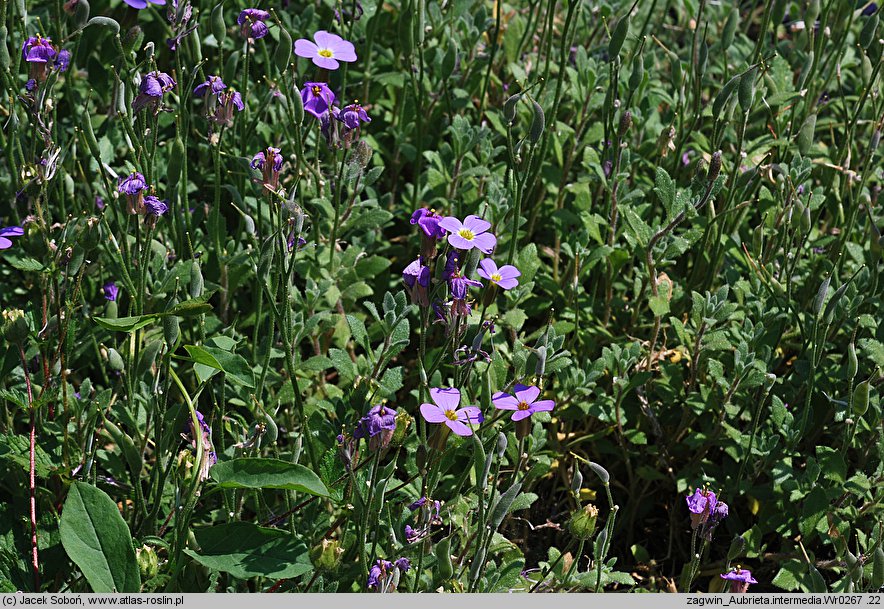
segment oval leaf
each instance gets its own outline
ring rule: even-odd
[[[278,459],[258,458],[240,458],[217,463],[211,470],[211,475],[221,488],[265,488],[293,490],[324,497],[329,494],[327,489],[318,476],[306,467]]]

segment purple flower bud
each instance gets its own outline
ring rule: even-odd
[[[343,108],[335,117],[344,124],[348,129],[353,130],[358,128],[361,123],[370,123],[371,119],[363,107],[357,103],[354,103]]]
[[[119,289],[114,281],[108,281],[102,288],[103,294],[106,300],[111,301],[116,301],[118,295]]]
[[[158,217],[164,214],[168,211],[168,206],[166,202],[153,195],[144,196],[144,205],[149,214]]]
[[[264,23],[271,15],[266,11],[253,8],[249,8],[242,11],[237,18],[237,24],[241,26],[241,34],[247,38],[260,39],[264,37],[268,34],[268,26]]]
[[[39,36],[33,37],[29,37],[23,45],[22,50],[23,59],[27,62],[32,63],[47,63],[53,60],[58,54],[50,39]]]
[[[396,410],[384,405],[377,405],[372,407],[366,415],[360,419],[353,436],[356,439],[367,438],[369,441],[369,448],[374,451],[386,447],[389,443],[396,428]]]

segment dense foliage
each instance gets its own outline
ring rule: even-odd
[[[646,0],[316,0],[254,6],[210,0],[0,0],[0,164],[0,310],[0,590],[62,591],[746,591],[870,591],[884,585],[884,471],[882,255],[881,71],[884,28],[876,4],[843,0]]]

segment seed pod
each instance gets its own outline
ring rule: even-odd
[[[176,137],[173,144],[170,154],[167,169],[167,184],[170,190],[174,190],[180,179],[186,154],[183,142],[180,137]]]
[[[582,487],[583,481],[583,476],[579,468],[575,467],[571,482],[571,492],[577,495]]]
[[[858,360],[855,345],[853,341],[848,344],[847,353],[847,377],[850,381],[855,378],[858,371]]]
[[[629,22],[630,16],[628,14],[620,19],[609,42],[608,51],[608,57],[609,61],[612,61],[618,57],[629,31]]]
[[[875,39],[876,32],[879,22],[879,17],[878,13],[876,13],[868,18],[859,36],[859,44],[865,49],[869,49]]]
[[[228,82],[235,81],[237,77],[238,66],[240,58],[240,53],[234,52],[229,55],[224,68],[224,80]]]
[[[722,114],[725,106],[730,99],[737,86],[741,81],[741,77],[739,74],[734,76],[724,85],[715,98],[713,102],[712,114],[713,118],[721,120]]]
[[[533,144],[537,143],[542,135],[545,127],[545,118],[543,110],[539,103],[532,99],[533,113],[533,118],[529,133],[529,141]]]
[[[87,22],[87,26],[97,26],[109,29],[112,35],[117,35],[120,31],[120,25],[116,20],[102,16],[97,16],[92,18]]]
[[[736,32],[740,22],[739,8],[736,6],[732,7],[723,30],[721,41],[721,49],[727,49],[733,45]]]
[[[498,459],[502,458],[507,447],[508,443],[507,436],[503,432],[499,432],[496,449]]]
[[[436,574],[441,581],[450,579],[453,575],[453,569],[450,551],[450,537],[446,537],[435,544],[434,553],[437,563],[436,570]]]
[[[163,317],[162,321],[164,338],[170,349],[174,348],[180,335],[179,320],[178,316],[172,315],[168,315]]]
[[[631,112],[627,110],[627,111],[623,113],[620,119],[618,131],[618,136],[622,138],[626,135],[632,124],[632,116]]]
[[[187,37],[187,39],[191,45],[192,61],[197,63],[201,62],[203,58],[201,48],[201,37],[197,35]]]
[[[628,83],[629,89],[633,92],[637,91],[643,81],[645,68],[644,67],[643,54],[640,49],[634,54],[632,65],[632,71]]]
[[[191,298],[197,298],[203,293],[204,283],[199,263],[195,258],[192,262],[191,267],[189,290],[189,294]]]
[[[594,548],[594,557],[596,561],[601,561],[606,553],[607,540],[608,534],[607,527],[603,527],[600,531],[595,541]]]
[[[492,531],[496,531],[509,511],[510,508],[521,490],[522,484],[518,482],[508,488],[497,500],[494,507],[491,512],[491,516],[489,520],[489,526]]]
[[[478,484],[481,491],[484,491],[488,485],[488,481],[490,473],[491,466],[493,462],[493,455],[491,454],[486,455],[480,479],[478,480]]]
[[[470,572],[470,581],[473,582],[477,581],[483,569],[485,562],[486,549],[482,545],[479,549],[471,565]]]
[[[128,30],[123,38],[122,43],[124,50],[128,53],[136,52],[139,50],[144,39],[144,33],[141,27],[137,25],[135,25]]]
[[[741,555],[744,550],[746,543],[744,538],[740,536],[735,536],[732,541],[728,549],[727,558],[729,562],[734,560]]]
[[[820,0],[809,0],[804,20],[805,22],[805,27],[807,31],[811,31],[813,29],[820,12]]]
[[[503,109],[503,116],[505,121],[510,124],[514,122],[516,114],[516,106],[521,98],[521,94],[518,93],[511,96],[504,102]]]
[[[297,125],[303,124],[304,118],[304,108],[303,101],[296,85],[290,97],[294,118]]]
[[[697,58],[697,65],[698,77],[702,78],[706,71],[708,60],[709,49],[708,42],[704,39],[700,43]]]
[[[414,11],[412,2],[409,0],[408,4],[403,5],[398,18],[398,38],[403,57],[410,58],[413,52],[414,44],[414,32],[413,21]]]
[[[85,26],[89,19],[90,11],[90,6],[88,0],[78,0],[74,9],[73,20],[73,25],[77,28],[81,28]]]
[[[606,469],[600,465],[593,462],[589,462],[590,467],[598,476],[601,480],[603,484],[607,486],[609,484],[610,476]]]
[[[884,586],[884,548],[879,540],[879,543],[874,553],[872,574],[870,582],[871,588],[873,590],[877,590]]]
[[[279,31],[279,40],[274,55],[274,61],[278,70],[283,73],[287,68],[291,55],[293,46],[291,37],[285,28],[281,27]]]
[[[810,232],[812,219],[810,210],[809,206],[805,206],[800,217],[800,224],[799,224],[802,234],[806,234]]]
[[[833,319],[837,305],[845,293],[852,280],[848,280],[841,285],[835,292],[826,307],[823,317],[824,322],[828,325]]]
[[[7,41],[8,35],[8,29],[5,25],[0,27],[0,69],[5,70],[11,66],[11,58],[8,49]]]
[[[115,100],[115,108],[117,112],[122,117],[122,120],[129,120],[125,118],[128,113],[128,108],[125,82],[118,80],[117,84]]]
[[[799,131],[797,139],[797,144],[799,152],[802,156],[806,156],[808,153],[813,142],[813,138],[817,116],[814,112],[806,118]]]
[[[813,310],[814,315],[817,316],[822,310],[823,304],[828,293],[828,289],[831,281],[831,275],[828,275],[823,281],[818,289],[818,291],[814,301]]]
[[[826,583],[819,571],[812,562],[808,562],[808,571],[811,584],[810,586],[812,593],[824,593],[828,591],[828,588]]]
[[[83,119],[84,128],[83,131],[84,136],[88,148],[94,159],[99,163],[101,163],[101,159],[100,150],[93,129],[90,118],[87,112]],[[14,112],[11,116],[15,116]]]
[[[113,348],[108,348],[108,362],[109,368],[113,371],[118,372],[122,372],[125,368],[125,364],[123,359],[117,350]]]
[[[720,173],[722,163],[721,158],[722,152],[719,150],[712,154],[709,167],[707,174],[707,182],[714,182],[718,177]]]
[[[862,79],[864,86],[868,87],[871,83],[872,76],[873,72],[871,61],[867,55],[863,52],[861,62],[861,73]]]
[[[457,52],[456,45],[446,45],[448,47],[441,63],[441,78],[448,79],[454,71],[457,61]]]
[[[738,99],[740,106],[744,113],[750,111],[754,100],[755,90],[755,84],[757,68],[753,67],[744,73],[741,77],[738,92]]]
[[[425,21],[426,17],[426,0],[417,0],[417,42],[418,46],[423,46],[424,44],[426,32],[426,25]]]
[[[211,15],[211,31],[219,46],[222,44],[226,37],[227,31],[224,16],[223,3],[218,3],[213,9]]]
[[[262,418],[262,421],[265,427],[264,436],[268,442],[272,443],[276,441],[278,437],[278,427],[274,419],[266,412]]]
[[[677,91],[680,90],[683,82],[683,70],[682,63],[677,54],[670,52],[669,54],[672,77],[672,83]]]
[[[764,227],[760,224],[754,229],[753,234],[752,243],[753,251],[757,256],[761,255],[763,250],[764,232]]]
[[[855,415],[862,416],[867,412],[869,404],[870,384],[868,380],[859,383],[855,388],[852,398],[852,408]]]
[[[483,444],[475,434],[472,436],[473,450],[473,466],[477,481],[478,484],[482,485],[482,476],[486,458],[485,450]]]
[[[789,3],[792,0],[775,0],[771,13],[771,21],[775,29],[778,25],[782,23]]]

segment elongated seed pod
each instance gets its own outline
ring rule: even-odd
[[[485,450],[483,445],[479,438],[474,434],[472,438],[473,448],[473,467],[477,483],[482,489],[482,476],[484,469],[486,458]]]
[[[582,487],[583,481],[583,476],[579,468],[575,466],[574,472],[572,476],[571,483],[571,489],[572,493],[577,494]]]
[[[400,48],[404,57],[411,57],[414,47],[414,32],[413,21],[414,11],[412,2],[410,1],[403,6],[398,18],[398,38]]]
[[[818,291],[814,301],[813,310],[814,315],[817,316],[822,311],[822,307],[828,292],[831,281],[831,275],[828,275],[823,281],[818,289]]]
[[[712,114],[713,118],[720,119],[726,103],[729,101],[734,91],[741,82],[741,77],[738,73],[730,79],[722,88],[716,96],[713,102]]]
[[[774,29],[783,22],[787,8],[787,7],[791,0],[775,0],[771,13],[771,22],[773,25]]]
[[[795,87],[800,91],[804,86],[805,82],[810,74],[814,61],[814,51],[809,51],[803,64]]]
[[[868,87],[871,83],[873,73],[873,69],[870,58],[863,52],[861,62],[861,73],[862,79],[864,86]]]
[[[522,484],[518,482],[508,488],[497,500],[494,507],[491,512],[491,516],[489,520],[489,526],[492,531],[496,531],[509,511],[510,508],[521,490]]]
[[[176,137],[171,148],[167,170],[167,184],[170,189],[174,189],[178,185],[181,175],[186,153],[183,142],[180,137]]]
[[[538,102],[532,100],[533,112],[533,118],[529,133],[529,139],[532,144],[536,144],[540,139],[545,128],[545,117],[543,109]]]
[[[477,581],[483,569],[485,562],[486,550],[484,546],[478,549],[478,551],[471,565],[470,572],[470,581],[473,582]]]
[[[637,91],[643,81],[645,68],[643,58],[643,54],[641,50],[638,50],[633,58],[632,67],[632,72],[628,84],[631,91],[633,92]]]
[[[5,25],[0,27],[0,69],[5,70],[11,66],[11,57],[8,50],[7,40],[8,36],[8,29]]]
[[[850,381],[855,378],[858,371],[858,360],[855,345],[853,341],[848,344],[847,353],[847,377]]]
[[[732,540],[727,553],[727,557],[728,561],[733,561],[741,555],[745,547],[746,543],[744,538],[738,535],[732,539]]]
[[[852,408],[855,415],[862,416],[867,412],[869,404],[870,384],[868,380],[859,383],[855,388],[852,398]]]
[[[629,31],[629,22],[630,18],[628,14],[621,18],[616,27],[609,42],[608,49],[608,57],[609,61],[615,60],[619,55]]]
[[[90,6],[88,0],[78,0],[74,9],[73,20],[73,25],[77,28],[81,28],[85,26],[89,19],[90,13]]]
[[[504,119],[510,124],[514,122],[516,114],[516,106],[521,98],[521,94],[518,93],[511,96],[504,102],[502,111]]]
[[[860,45],[865,49],[869,49],[875,39],[876,32],[879,22],[879,17],[878,13],[876,13],[869,18],[868,18],[860,34],[859,41]]]
[[[223,3],[218,3],[213,9],[211,15],[211,30],[214,37],[219,45],[220,46],[226,38],[227,34],[227,30],[224,15]]]
[[[203,277],[201,271],[198,261],[194,259],[191,264],[191,270],[189,288],[189,294],[191,298],[197,298],[202,294],[204,285]]]
[[[278,427],[276,423],[269,413],[267,413],[262,417],[262,421],[265,427],[264,436],[268,443],[276,442],[278,435]]]
[[[705,38],[700,41],[700,45],[697,56],[697,64],[698,78],[702,78],[706,71],[708,64],[709,46]]]
[[[434,553],[437,562],[436,571],[436,575],[441,582],[449,579],[453,576],[453,567],[451,559],[450,546],[451,541],[450,537],[446,537],[435,544]]]
[[[112,18],[101,16],[97,16],[92,18],[87,22],[87,26],[98,26],[110,30],[113,35],[119,34],[120,30],[120,26],[118,22]]]
[[[815,130],[817,116],[814,112],[806,118],[799,131],[797,139],[797,144],[799,152],[802,156],[806,156],[808,153],[813,142],[813,138]]]
[[[108,362],[109,368],[113,371],[118,372],[122,372],[125,368],[125,364],[123,358],[117,350],[113,348],[109,348],[107,352],[108,352]]]
[[[729,14],[723,30],[721,41],[721,48],[724,49],[731,47],[734,41],[736,31],[739,26],[740,20],[739,10],[738,6],[733,6]]]
[[[755,94],[755,85],[757,68],[753,67],[744,73],[740,80],[738,92],[738,101],[743,112],[749,112],[752,106]]]
[[[285,28],[280,28],[279,33],[279,40],[274,53],[274,61],[277,68],[280,72],[284,72],[287,68],[291,55],[293,46],[291,37]]]
[[[610,476],[607,470],[602,466],[594,462],[590,462],[589,465],[592,470],[596,473],[601,480],[604,485],[608,485],[610,480]]]
[[[884,548],[880,542],[879,543],[874,553],[872,574],[870,582],[871,588],[873,590],[877,590],[884,586]]]
[[[813,593],[824,593],[828,591],[828,588],[826,583],[819,571],[812,562],[808,562],[808,570],[810,582],[810,588]]]
[[[805,27],[807,31],[812,30],[820,13],[820,0],[810,0],[808,3],[807,9],[805,13]]]

